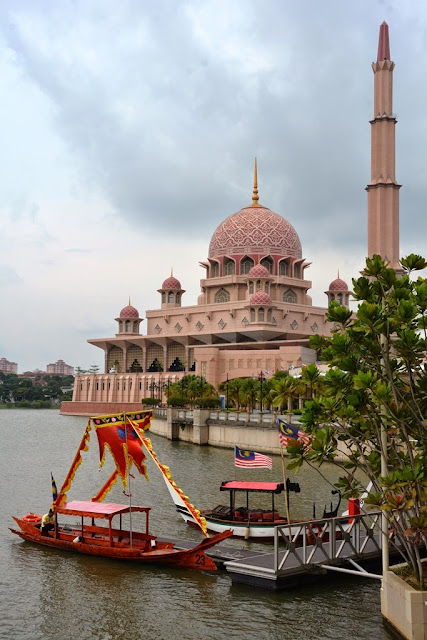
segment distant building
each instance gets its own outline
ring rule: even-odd
[[[0,358],[0,371],[2,371],[6,373],[12,373],[17,374],[17,371],[18,367],[17,363],[11,362],[9,362],[6,358],[2,357],[4,358]]]
[[[56,363],[47,365],[47,374],[68,375],[74,375],[74,367],[68,365],[62,360],[58,360]]]

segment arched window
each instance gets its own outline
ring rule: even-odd
[[[176,303],[180,303],[180,297],[181,297],[179,292],[177,293],[176,294]]]
[[[250,310],[250,314],[251,322],[255,322],[255,310],[253,308]]]
[[[279,267],[279,275],[284,276],[288,275],[288,266],[287,262],[283,260],[283,261],[280,262]]]
[[[250,270],[254,265],[254,260],[248,257],[244,257],[246,258],[243,258],[240,264],[240,273],[243,274],[248,274]]]
[[[264,308],[260,307],[258,311],[258,320],[259,322],[263,322],[264,320]]]
[[[256,285],[256,291],[260,291],[262,287],[261,286],[261,281],[259,280],[257,280]]]
[[[252,280],[249,284],[249,293],[250,295],[254,293],[254,284]]]
[[[265,292],[268,293],[269,293],[270,285],[270,284],[267,280],[265,283]]]
[[[166,294],[164,291],[162,294],[162,303],[166,303]]]
[[[171,292],[169,292],[168,297],[168,303],[173,303],[174,301],[174,294],[171,290]]]
[[[335,300],[335,294],[331,293],[330,295],[330,299],[331,301]]]
[[[220,303],[229,302],[230,300],[230,295],[228,291],[222,288],[216,292],[215,297],[215,301],[216,303]]]
[[[214,263],[212,267],[212,277],[218,277],[219,275],[219,265],[218,263]]]
[[[119,321],[119,333],[122,333],[123,331],[123,322],[121,321]]]
[[[272,321],[272,309],[270,309],[272,308],[268,309],[267,314],[267,321],[270,322]]]
[[[342,293],[338,293],[337,296],[337,300],[340,305],[342,305],[343,300],[343,296]]]
[[[301,265],[299,264],[295,264],[294,267],[294,277],[296,278],[300,278],[301,276]]]
[[[225,275],[231,275],[235,274],[235,262],[232,260],[227,260],[229,261],[225,262],[225,267],[224,271]]]
[[[288,289],[283,295],[283,301],[289,303],[296,303],[297,301],[297,297],[295,293],[295,292],[290,289]]]
[[[136,333],[137,333],[138,329],[137,323],[138,322],[134,321],[133,326],[133,332]]]
[[[260,263],[260,264],[268,270],[271,275],[273,272],[273,264],[274,264],[272,259],[267,257],[268,258],[263,258]]]
[[[125,332],[128,333],[131,331],[131,322],[130,320],[126,320],[125,327]]]

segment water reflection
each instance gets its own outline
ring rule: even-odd
[[[0,592],[1,596],[0,637],[12,640],[56,640],[60,638],[79,637],[97,640],[206,640],[224,638],[231,640],[299,640],[313,638],[322,640],[374,638],[380,640],[393,640],[383,627],[379,610],[379,586],[378,582],[333,575],[317,585],[289,592],[275,593],[232,584],[226,573],[207,574],[156,567],[144,567],[71,554],[24,543],[7,531],[6,526],[14,526],[8,514],[21,515],[31,510],[44,514],[51,500],[50,471],[60,485],[83,434],[85,419],[60,417],[53,411],[0,411],[0,429],[7,434],[0,452],[0,488],[4,527],[0,543]],[[197,507],[212,507],[224,500],[219,491],[220,481],[248,478],[246,470],[234,469],[233,451],[175,443],[153,436],[153,446],[161,462],[170,466],[174,479]],[[136,480],[132,489],[134,502],[153,506],[151,528],[158,535],[200,540],[200,533],[189,528],[174,510],[170,497],[156,469],[148,461],[150,481]],[[291,498],[292,517],[311,517],[313,496],[321,509],[330,502],[330,487],[308,469],[296,478],[301,485],[301,493]],[[111,467],[98,471],[98,452],[93,433],[91,446],[76,477],[69,499],[90,499],[111,471]],[[274,457],[273,471],[250,470],[250,479],[281,479],[280,458]],[[119,502],[124,500],[121,486],[116,484],[108,499]],[[264,549],[265,545],[234,540],[226,543],[237,549],[244,545]],[[337,476],[334,467],[325,469],[330,480]]]

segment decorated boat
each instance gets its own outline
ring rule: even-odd
[[[213,537],[209,537],[204,519],[173,481],[168,468],[160,464],[152,449],[151,442],[144,434],[150,425],[151,412],[98,417],[89,419],[82,441],[61,489],[58,493],[52,478],[53,498],[53,520],[49,527],[43,526],[41,516],[32,513],[19,517],[12,516],[19,528],[10,530],[26,541],[67,551],[140,563],[147,563],[202,570],[216,570],[215,561],[204,552],[231,536],[233,531],[225,529]],[[179,548],[173,540],[160,539],[151,533],[149,527],[150,507],[133,505],[130,489],[130,468],[133,463],[142,475],[147,476],[144,449],[149,452],[192,516],[195,524],[203,531],[205,538],[190,548]],[[101,467],[104,462],[107,449],[112,453],[116,468],[99,492],[90,500],[80,500],[67,501],[67,496],[76,472],[82,461],[82,455],[88,448],[91,426],[94,426],[98,439]],[[128,504],[104,503],[104,498],[119,476],[122,480],[124,493],[129,499]],[[128,526],[123,526],[125,519]]]
[[[285,482],[254,482],[228,481],[221,484],[220,491],[229,493],[228,505],[220,504],[214,508],[200,511],[201,516],[205,519],[208,530],[219,533],[231,529],[233,536],[248,539],[268,540],[274,538],[275,526],[291,526],[291,536],[299,529],[292,529],[292,523],[302,521],[289,519],[276,508],[275,497],[285,492]],[[188,524],[193,527],[199,526],[178,493],[174,490],[172,486],[168,484],[168,488],[175,505],[177,511]],[[263,509],[252,504],[254,495],[267,497],[271,499],[271,508]],[[287,503],[289,504],[289,492],[300,493],[300,487],[298,483],[289,482],[289,477],[286,482]],[[324,510],[321,518],[329,518],[337,516],[341,499],[341,495],[335,508],[331,505],[330,510]],[[315,507],[313,505],[313,520],[316,519]],[[240,496],[244,497],[239,504]]]

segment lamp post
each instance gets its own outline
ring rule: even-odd
[[[225,406],[226,411],[228,411],[229,395],[228,389],[229,379],[228,373],[227,372],[226,381],[226,408]]]
[[[258,379],[260,383],[260,411],[262,415],[263,409],[263,382],[265,379],[265,377],[262,371],[261,371],[258,377]]]

